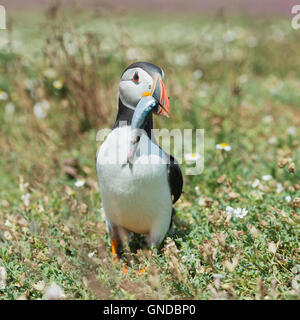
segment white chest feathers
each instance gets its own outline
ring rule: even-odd
[[[134,232],[141,233],[157,233],[156,237],[163,238],[168,229],[170,223],[172,208],[172,203],[170,189],[168,183],[167,167],[166,162],[160,148],[151,142],[147,135],[142,135],[138,147],[132,166],[127,162],[130,134],[130,127],[122,127],[113,130],[99,149],[97,157],[97,169],[103,206],[108,220],[110,222]]]

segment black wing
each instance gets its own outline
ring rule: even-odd
[[[181,170],[176,159],[171,155],[169,155],[170,159],[170,161],[168,165],[167,164],[168,170],[168,177],[170,189],[171,189],[172,201],[174,204],[180,197],[182,192],[183,184],[183,178]]]
[[[167,165],[168,177],[168,181],[171,192],[172,200],[173,205],[180,197],[182,193],[183,183],[183,178],[181,170],[177,161],[173,156],[167,153],[159,147],[161,151],[166,157],[169,160]],[[152,142],[159,146],[155,138],[154,133],[151,137]]]

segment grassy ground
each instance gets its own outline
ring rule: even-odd
[[[54,282],[63,289],[67,299],[89,299],[102,298],[125,299],[157,298],[170,299],[278,299],[299,298],[300,263],[299,258],[300,156],[300,88],[299,31],[292,30],[289,21],[274,19],[252,19],[217,16],[207,17],[123,16],[74,13],[61,24],[59,13],[55,24],[53,11],[51,24],[40,14],[13,14],[12,32],[1,31],[0,70],[0,147],[0,299],[32,298],[43,298],[45,288]],[[122,275],[121,266],[111,264],[109,236],[106,232],[104,216],[97,184],[95,164],[97,130],[111,125],[116,114],[118,80],[125,66],[136,60],[146,60],[163,66],[173,114],[170,119],[156,119],[156,126],[171,128],[205,128],[205,170],[200,176],[185,176],[184,194],[176,206],[177,212],[174,225],[161,251],[138,250],[127,275]],[[216,145],[224,142],[232,146],[229,152],[217,150]],[[229,207],[247,209],[247,215],[241,218]],[[133,270],[147,266],[147,272],[141,276],[135,276]],[[132,242],[136,246],[142,236]]]

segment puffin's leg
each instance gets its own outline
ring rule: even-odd
[[[106,218],[106,223],[109,234],[111,239],[112,251],[113,262],[117,262],[121,261],[119,259],[117,250],[119,242],[120,242],[120,237],[119,233],[118,226],[112,223]]]
[[[112,254],[113,262],[115,263],[120,262],[120,260],[118,256],[118,250],[117,252],[119,242],[121,241],[122,243],[123,228],[119,227],[116,225],[112,223],[106,218],[106,222],[108,230],[110,235],[112,248]],[[122,270],[123,274],[127,274],[128,272],[127,268],[124,266],[123,265]]]

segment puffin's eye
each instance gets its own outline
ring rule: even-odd
[[[134,72],[136,73],[134,74],[132,80],[137,83],[139,82],[139,76],[138,72]]]

